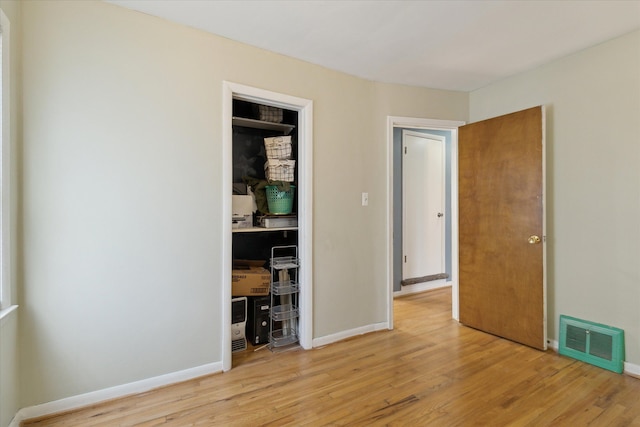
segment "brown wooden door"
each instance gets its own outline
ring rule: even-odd
[[[463,126],[459,130],[459,321],[468,326],[539,349],[546,349],[546,313],[544,265],[544,111],[542,106]]]

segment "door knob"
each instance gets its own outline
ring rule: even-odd
[[[528,239],[528,243],[531,244],[535,244],[540,243],[541,240],[539,236],[535,235],[531,235]]]
[[[439,213],[438,212],[437,217],[441,217],[445,214],[442,213]]]

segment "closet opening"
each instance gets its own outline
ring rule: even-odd
[[[223,273],[222,330],[223,370],[231,369],[236,360],[246,360],[247,352],[262,351],[276,352],[297,347],[307,349],[312,347],[311,323],[312,319],[311,210],[312,172],[311,101],[225,82],[223,121],[224,187],[225,193],[223,239],[224,258]]]

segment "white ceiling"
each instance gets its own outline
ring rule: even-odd
[[[218,35],[370,80],[452,90],[470,91],[640,28],[640,0],[610,1],[583,0],[579,1],[493,1],[483,0],[461,1],[346,1],[237,0],[105,0],[112,3],[210,32]]]

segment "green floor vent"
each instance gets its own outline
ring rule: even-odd
[[[624,331],[621,329],[567,316],[560,315],[560,334],[559,353],[614,372],[622,373],[624,368],[625,349],[624,344]]]

